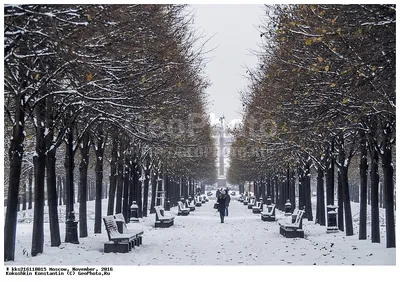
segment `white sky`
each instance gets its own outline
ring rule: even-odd
[[[205,72],[212,84],[206,91],[209,96],[210,104],[209,111],[214,114],[217,119],[223,114],[228,123],[234,119],[241,118],[241,105],[239,91],[244,89],[249,81],[245,78],[246,66],[253,69],[257,63],[257,58],[250,50],[259,50],[258,46],[261,42],[260,34],[256,28],[260,25],[264,12],[262,4],[205,4],[203,5],[191,5],[194,9],[195,15],[194,24],[199,33],[204,32],[203,42],[212,37],[205,47],[208,50],[215,49],[206,55],[212,59],[207,65]]]

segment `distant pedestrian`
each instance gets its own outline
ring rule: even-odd
[[[225,216],[228,216],[228,209],[230,202],[231,198],[229,194],[229,189],[226,189],[226,193],[225,208]]]
[[[218,200],[218,196],[219,197],[221,193],[220,189],[217,189],[216,193],[216,197]]]
[[[219,196],[217,200],[218,204],[218,208],[220,215],[221,223],[224,223],[224,218],[226,210],[226,192],[224,189]]]

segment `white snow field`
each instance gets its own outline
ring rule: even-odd
[[[225,218],[225,223],[220,223],[219,215],[213,207],[214,197],[210,201],[199,207],[188,216],[177,216],[176,206],[169,212],[175,215],[175,224],[168,228],[154,228],[155,214],[151,214],[146,218],[141,219],[139,223],[129,223],[128,227],[144,229],[143,244],[128,253],[103,253],[104,244],[108,239],[104,226],[101,234],[94,234],[94,201],[88,202],[88,219],[89,237],[79,239],[81,244],[70,244],[62,243],[60,247],[50,247],[50,238],[48,220],[48,209],[46,205],[44,252],[33,258],[30,254],[32,235],[32,210],[20,211],[18,215],[17,235],[15,253],[15,261],[3,263],[7,266],[47,265],[86,266],[208,266],[279,266],[283,265],[298,266],[326,266],[353,265],[396,266],[396,248],[385,248],[384,209],[381,210],[381,243],[371,243],[370,239],[358,241],[358,204],[352,203],[355,236],[347,236],[342,232],[327,234],[325,227],[303,219],[304,239],[299,238],[289,239],[280,235],[278,221],[290,220],[281,211],[276,210],[277,222],[263,222],[259,214],[255,214],[249,209],[233,197],[229,209],[229,216]],[[61,240],[64,241],[65,233],[64,214],[65,206],[59,206]],[[296,270],[296,266],[279,270],[284,275]],[[104,216],[107,206],[107,200],[103,200]],[[368,235],[370,232],[370,219],[368,215]],[[322,276],[327,274],[323,269],[319,268]],[[256,279],[250,274],[250,280]],[[237,268],[232,273],[240,272]],[[389,273],[384,270],[381,275]],[[78,211],[77,203],[74,211]],[[335,271],[333,275],[341,275]],[[174,271],[168,271],[173,276]],[[240,269],[248,271],[246,267]],[[332,277],[327,277],[327,282]]]

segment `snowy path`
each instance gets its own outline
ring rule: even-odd
[[[381,244],[372,244],[369,240],[359,241],[357,232],[354,236],[347,236],[342,232],[331,234],[326,234],[326,228],[304,220],[305,239],[296,238],[292,239],[285,238],[279,234],[279,227],[277,222],[262,222],[259,214],[253,214],[251,210],[238,201],[232,200],[230,207],[230,215],[225,219],[225,223],[221,224],[217,211],[213,209],[213,201],[211,200],[187,216],[176,216],[174,226],[167,228],[154,228],[154,214],[150,215],[139,224],[144,230],[143,245],[127,254],[103,254],[103,245],[107,238],[106,233],[98,234],[93,234],[93,220],[88,218],[89,237],[80,239],[80,245],[67,244],[63,243],[59,248],[50,247],[49,236],[49,226],[45,223],[45,242],[44,253],[34,257],[29,256],[31,241],[32,224],[26,223],[19,223],[17,229],[16,262],[6,262],[5,265],[124,265],[314,265],[395,265],[396,249],[385,249],[385,239],[383,234]],[[277,209],[277,220],[289,220]],[[60,223],[61,238],[64,239],[65,225]],[[171,213],[176,215],[176,208],[172,208]],[[138,224],[128,225],[136,228]],[[89,211],[92,205],[88,205]]]

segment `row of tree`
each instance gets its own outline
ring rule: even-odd
[[[57,204],[57,175],[65,176],[66,242],[72,242],[67,224],[74,222],[74,185],[75,159],[79,157],[79,231],[81,237],[87,236],[86,210],[88,171],[93,168],[95,176],[95,233],[101,233],[101,204],[105,166],[109,171],[108,213],[127,212],[134,199],[140,204],[140,214],[147,215],[149,180],[161,184],[161,189],[169,190],[167,183],[178,183],[185,188],[216,179],[215,150],[196,150],[196,148],[213,148],[211,129],[205,110],[207,105],[204,91],[209,82],[203,75],[203,48],[194,46],[198,38],[191,26],[192,18],[185,5],[4,5],[5,125],[5,145],[9,152],[4,164],[9,175],[6,181],[5,197],[7,207],[5,220],[4,261],[14,260],[17,219],[17,205],[21,180],[33,166],[34,219],[31,256],[43,252],[44,233],[43,217],[46,186],[52,247],[61,244]],[[64,170],[60,169],[59,159],[63,159]]]
[[[395,5],[275,5],[266,7],[266,18],[260,29],[263,39],[263,48],[259,55],[259,67],[248,71],[250,84],[242,96],[244,111],[243,124],[234,131],[235,137],[231,152],[231,164],[228,174],[229,181],[235,183],[250,181],[273,184],[283,203],[290,198],[294,209],[294,183],[298,180],[299,208],[305,208],[308,220],[313,220],[310,190],[310,169],[313,165],[317,173],[317,201],[316,222],[325,225],[325,205],[338,205],[338,223],[341,230],[345,229],[346,235],[353,235],[353,219],[350,202],[348,169],[355,155],[359,161],[359,178],[356,182],[359,186],[360,209],[359,218],[359,239],[367,239],[367,189],[369,180],[371,189],[371,242],[380,242],[379,227],[379,183],[378,164],[382,164],[384,197],[386,216],[386,247],[395,247],[394,186],[393,150],[395,146],[395,90],[396,42],[395,38],[396,12]],[[335,168],[337,168],[337,199],[335,199]]]

